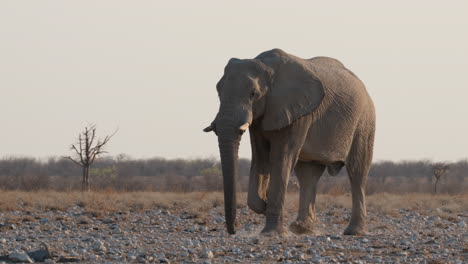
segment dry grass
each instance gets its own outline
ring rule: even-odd
[[[168,208],[179,207],[177,208],[190,207],[206,210],[208,208],[222,204],[222,197],[220,193],[169,193],[147,192],[91,192],[87,193],[75,192],[65,192],[45,191],[33,192],[11,191],[2,191],[0,194],[0,210],[13,211],[13,210],[24,211],[33,211],[38,210],[42,211],[53,210],[65,210],[71,207],[77,206],[85,208],[86,210],[111,212],[120,211],[141,211],[157,207],[162,208]]]
[[[88,212],[107,213],[121,211],[142,211],[157,207],[170,209],[179,209],[193,215],[200,215],[214,207],[223,205],[223,194],[219,192],[169,193],[151,192],[115,192],[111,191],[83,193],[79,192],[65,192],[43,191],[36,192],[2,191],[0,195],[0,211],[18,211],[31,212],[35,211],[64,210],[76,206],[82,207]],[[442,194],[438,195],[422,194],[394,194],[380,193],[367,196],[368,210],[381,212],[387,214],[398,214],[399,209],[404,209],[420,211],[429,211],[436,215],[447,218],[457,214],[465,214],[468,210],[468,195],[452,195]],[[330,195],[325,194],[317,196],[317,210],[321,211],[330,208],[351,208],[351,198],[349,194]],[[298,205],[298,193],[289,193],[286,206],[290,210],[296,210]],[[241,193],[238,199],[240,207],[246,206],[246,193]]]
[[[368,210],[393,215],[397,215],[399,210],[402,209],[416,211],[434,211],[435,216],[436,215],[442,216],[443,213],[454,214],[466,213],[468,210],[468,194],[460,195],[439,194],[437,195],[419,193],[403,194],[376,193],[377,194],[368,195],[366,199]],[[332,195],[325,194],[317,196],[317,210],[326,210],[327,207],[340,208],[351,208],[352,204],[352,200],[350,194]],[[297,207],[298,194],[294,194],[292,198],[288,199],[295,201],[293,205]]]

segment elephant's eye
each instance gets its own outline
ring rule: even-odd
[[[256,94],[255,91],[251,91],[250,96],[251,100],[252,99],[254,98]]]

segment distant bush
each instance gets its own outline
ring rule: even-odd
[[[155,158],[147,159],[132,159],[123,155],[115,157],[106,157],[96,161],[90,172],[90,180],[91,188],[95,190],[140,191],[183,192],[208,191],[222,191],[222,176],[220,162],[215,159],[195,159],[191,160]],[[62,191],[81,190],[81,170],[69,160],[62,158],[51,158],[47,160],[19,157],[0,158],[0,189],[33,191],[38,190],[51,190]],[[369,194],[382,192],[395,193],[432,193],[435,180],[433,176],[431,161],[404,161],[400,162],[382,161],[373,164],[368,179],[367,190]],[[440,179],[438,193],[468,193],[468,160],[463,160],[451,164],[446,176]],[[339,194],[349,192],[349,182],[345,167],[338,175],[333,177],[324,172],[318,187],[320,193]],[[239,188],[242,192],[247,190],[251,162],[247,159],[239,159]],[[298,187],[290,183],[290,190],[294,191]],[[295,181],[295,176],[291,176],[291,180]]]

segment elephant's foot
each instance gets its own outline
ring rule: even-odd
[[[359,223],[361,224],[351,224],[345,229],[344,234],[345,235],[353,235],[355,236],[364,235],[368,232],[367,227],[368,226],[364,223]]]
[[[318,221],[315,221],[311,219],[307,219],[309,220],[297,220],[290,224],[290,225],[289,229],[294,233],[299,235],[304,234],[314,234],[318,235],[319,233],[316,227]]]
[[[266,212],[267,204],[263,199],[257,198],[259,199],[249,199],[248,201],[248,205],[251,210],[258,214],[265,214]]]
[[[277,236],[282,237],[287,236],[288,232],[287,229],[285,229],[283,225],[274,225],[276,226],[271,225],[268,225],[261,231],[261,235],[264,236],[268,237]]]

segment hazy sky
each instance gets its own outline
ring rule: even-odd
[[[330,56],[340,60],[363,80],[376,105],[377,115],[377,130],[374,160],[430,159],[435,160],[456,160],[468,157],[468,1],[323,1],[319,4],[310,1],[251,1],[119,1],[2,1],[0,5],[0,156],[16,155],[42,157],[69,154],[68,147],[76,138],[79,131],[89,122],[97,124],[99,133],[107,134],[120,127],[108,148],[110,154],[126,153],[135,158],[160,157],[176,158],[218,157],[216,135],[201,132],[215,117],[219,105],[215,86],[229,57],[251,58],[265,50],[280,48],[299,57]],[[239,155],[250,158],[249,138],[244,135]]]

